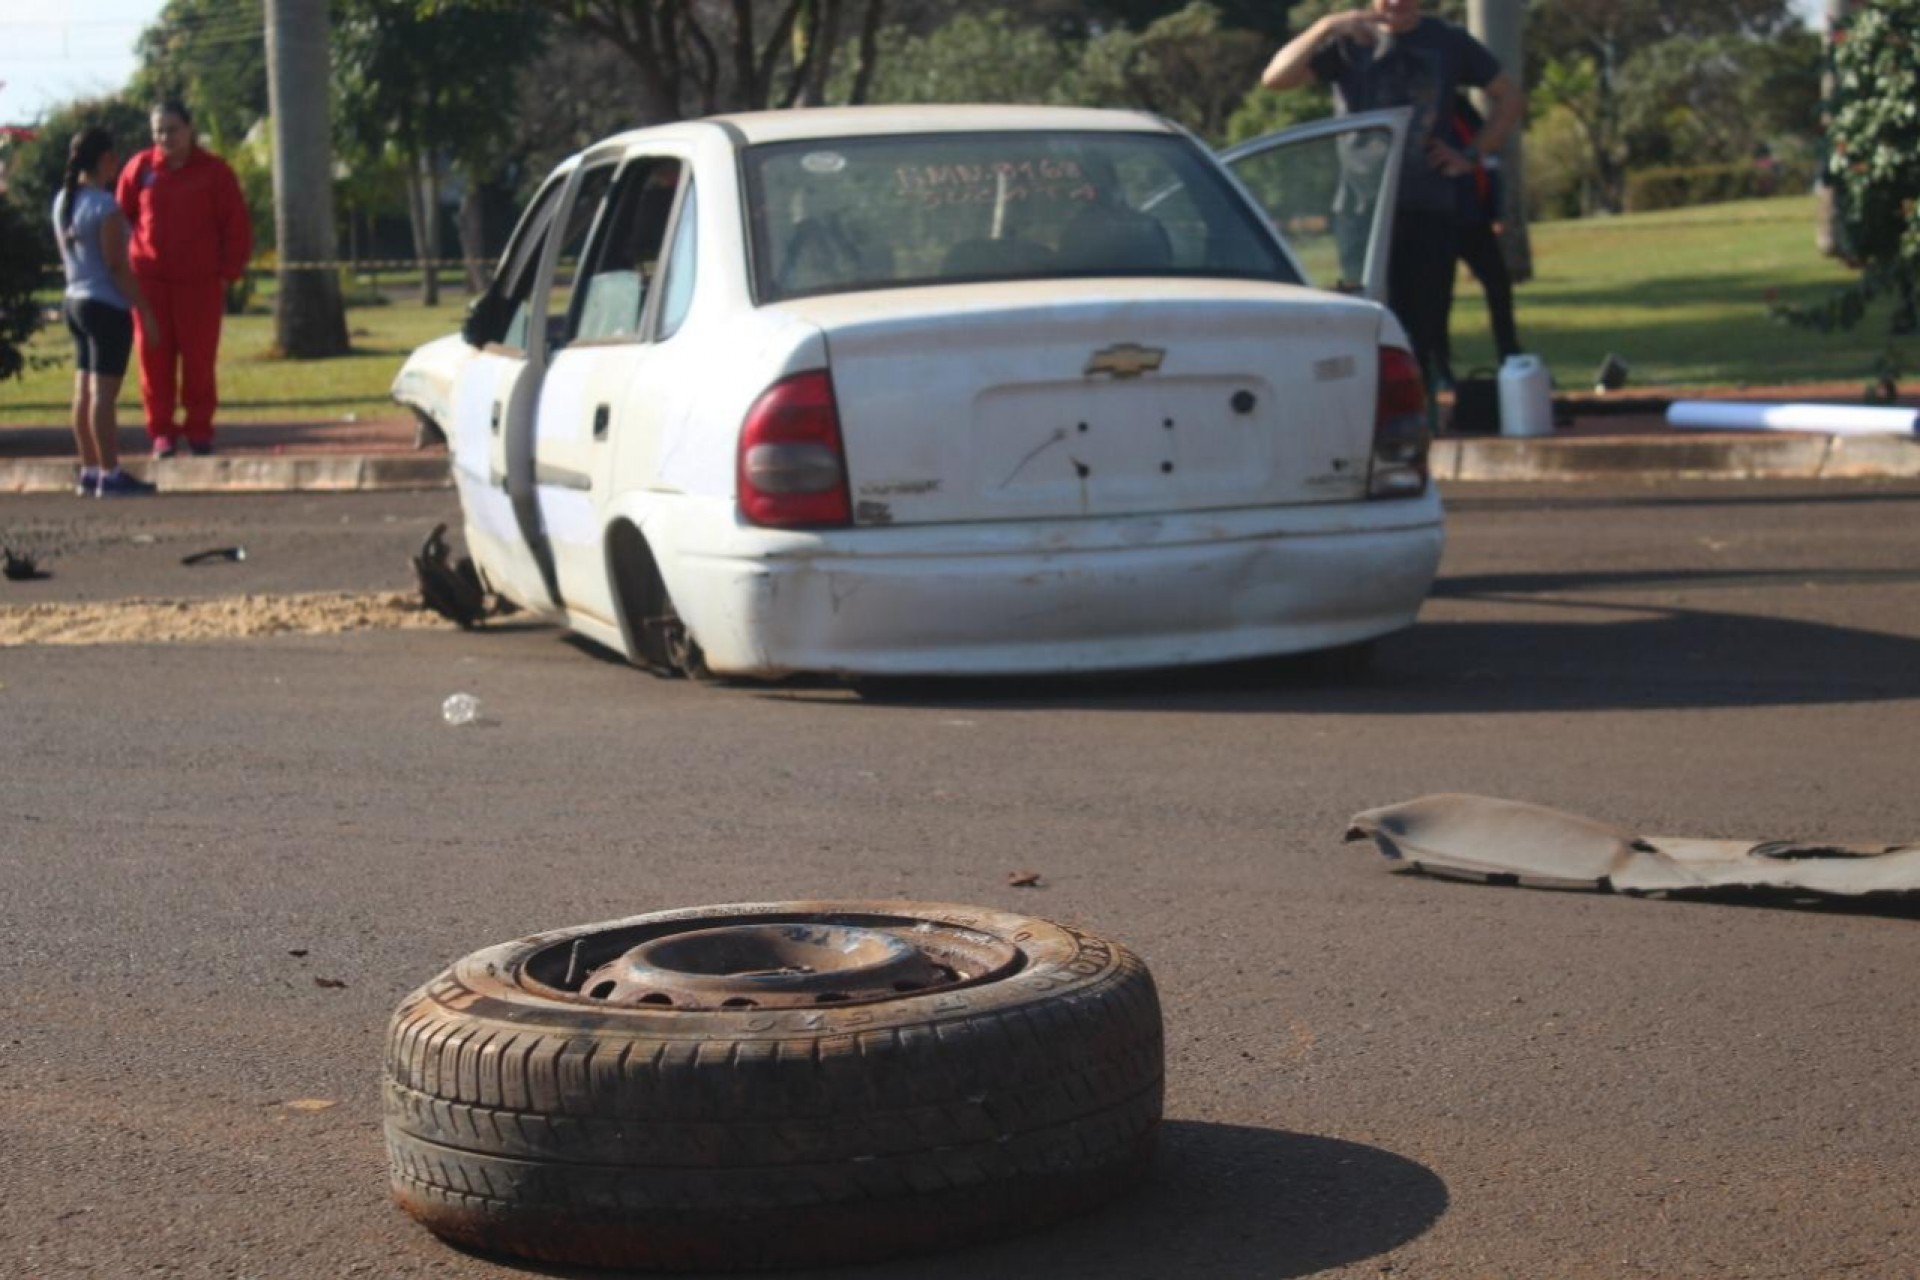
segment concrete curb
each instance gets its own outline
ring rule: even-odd
[[[1891,437],[1713,435],[1514,439],[1500,438],[1444,438],[1435,443],[1431,459],[1432,474],[1441,482],[1570,482],[1615,479],[1673,480],[1852,479],[1920,479],[1920,441]]]
[[[1606,480],[1737,480],[1920,479],[1920,441],[1886,437],[1708,435],[1516,439],[1498,438],[1444,438],[1434,443],[1431,472],[1439,482],[1568,482]],[[435,451],[416,454],[222,455],[209,458],[183,458],[156,465],[144,459],[128,462],[129,470],[155,481],[162,493],[365,492],[451,488],[447,455]],[[0,459],[0,494],[66,493],[75,485],[75,464],[69,459]]]
[[[206,458],[180,458],[157,464],[147,460],[128,460],[127,471],[156,483],[159,493],[362,492],[451,488],[448,458],[444,452],[418,454],[224,455]],[[0,494],[66,493],[74,488],[77,468],[72,460],[24,459],[0,461]]]

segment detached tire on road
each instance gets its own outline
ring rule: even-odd
[[[738,905],[663,912],[522,939],[468,955],[402,1002],[389,1026],[384,1123],[397,1202],[436,1234],[463,1245],[558,1263],[675,1270],[764,1268],[860,1261],[981,1241],[1092,1208],[1133,1184],[1149,1163],[1162,1107],[1163,1049],[1158,1001],[1147,968],[1123,947],[1057,924],[988,909],[921,903],[851,902]]]

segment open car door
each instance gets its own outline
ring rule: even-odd
[[[543,318],[554,267],[552,226],[562,209],[572,173],[566,165],[536,195],[509,242],[493,284],[474,301],[462,334],[480,353],[457,374],[453,391],[452,469],[465,517],[465,537],[470,553],[491,588],[531,611],[552,612],[556,602],[532,485],[532,423],[537,394],[547,359],[548,334]]]
[[[1221,158],[1265,211],[1275,229],[1292,250],[1310,286],[1365,296],[1385,304],[1395,203],[1411,115],[1410,108],[1398,107],[1322,120],[1241,143],[1221,153]]]

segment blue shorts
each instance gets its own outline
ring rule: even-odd
[[[62,310],[75,345],[76,366],[79,371],[107,377],[123,377],[127,370],[134,337],[134,322],[130,311],[96,300],[67,297]]]

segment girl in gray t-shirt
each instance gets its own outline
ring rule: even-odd
[[[76,492],[83,496],[126,496],[153,493],[154,486],[121,470],[118,457],[117,400],[133,344],[133,309],[139,309],[143,323],[153,326],[152,313],[127,262],[128,231],[124,217],[110,192],[120,163],[108,131],[95,126],[73,136],[62,188],[53,203],[52,216],[67,281],[63,310],[75,347],[76,364],[72,424],[82,465]]]

